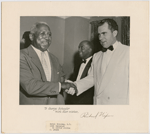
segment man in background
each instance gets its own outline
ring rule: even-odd
[[[28,47],[31,43],[31,41],[29,37],[30,31],[28,31],[24,32],[24,33],[21,40],[20,45],[20,49],[23,49]]]
[[[86,40],[82,41],[79,45],[78,49],[78,53],[81,59],[82,59],[80,63],[79,61],[79,64],[75,65],[73,74],[73,78],[72,81],[80,80],[81,79],[87,76],[89,71],[90,66],[91,68],[92,57],[94,49],[93,45],[90,41]],[[66,104],[79,105],[91,105],[93,104],[94,88],[94,87],[90,88],[89,89],[78,96],[74,95],[73,96],[68,94],[67,96],[66,103]]]
[[[38,22],[33,25],[30,32],[29,36],[31,41],[31,45],[28,47],[20,51],[20,104],[23,105],[44,105],[55,104],[53,105],[60,104],[64,104],[64,99],[62,95],[60,93],[62,89],[67,89],[72,85],[73,87],[73,84],[66,83],[62,82],[64,81],[64,73],[63,73],[61,65],[59,63],[57,58],[48,51],[48,49],[51,43],[52,39],[52,34],[50,29],[47,23],[43,22]]]
[[[129,104],[129,47],[120,43],[116,38],[118,33],[118,26],[116,22],[112,19],[103,19],[99,24],[98,28],[98,32],[100,43],[103,47],[102,51],[98,52],[99,53],[94,54],[93,59],[91,66],[91,70],[88,76],[82,79],[75,82],[77,87],[76,93],[79,95],[94,85],[95,86],[94,97],[94,104],[97,105],[125,105]],[[68,92],[73,93],[71,90],[73,90],[72,88],[68,90],[70,91]]]

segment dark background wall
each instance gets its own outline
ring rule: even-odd
[[[48,16],[44,17],[20,17],[20,39],[21,41],[24,32],[26,31],[30,31],[31,26],[36,22],[42,21],[43,22],[47,22],[50,27],[52,34],[52,43],[50,47],[49,48],[50,52],[56,56],[59,59],[60,63],[63,67],[63,69],[66,75],[66,78],[69,78],[72,73],[73,73],[74,61],[77,55],[78,47],[79,43],[84,40],[90,40],[91,26],[90,22],[103,19],[107,17],[65,17],[67,18],[59,17],[55,17]],[[121,21],[120,17],[113,17],[117,22],[119,26],[119,32],[120,34],[121,30]],[[122,35],[118,34],[118,37],[117,37],[119,41],[121,40],[121,36]]]

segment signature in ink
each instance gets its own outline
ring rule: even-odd
[[[98,112],[94,114],[93,113],[85,112],[81,114],[80,117],[81,118],[95,118],[95,119],[99,117],[103,117],[101,118],[105,119],[109,117],[113,117],[113,115],[111,115],[106,112]]]

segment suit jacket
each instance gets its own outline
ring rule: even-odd
[[[93,57],[93,61],[91,67],[92,68],[90,74],[85,78],[81,80],[76,82],[78,89],[78,95],[85,91],[88,88],[94,85],[95,86],[94,97],[94,104],[99,105],[119,105],[128,104],[129,102],[129,47],[121,44],[122,43],[118,42],[117,41],[118,45],[113,54],[111,58],[108,66],[105,73],[104,72],[103,78],[100,74],[100,72],[102,57],[102,52],[100,52],[96,53]]]
[[[59,83],[62,75],[63,76],[64,75],[61,67],[59,63],[57,58],[53,55],[48,52],[51,64],[51,80],[50,82],[46,80],[46,77],[41,63],[34,49],[30,46],[29,47],[20,51],[20,104],[25,105],[38,105],[57,104],[64,104],[64,100],[62,95],[60,94],[59,93]]]
[[[66,102],[66,104],[73,104],[82,105],[80,104],[88,105],[93,104],[94,88],[93,86],[92,88],[90,88],[86,91],[80,95],[78,96],[75,95],[77,94],[73,95],[74,96],[68,94]],[[89,68],[91,67],[92,58],[91,58],[85,67],[82,74],[80,79],[81,79],[87,76]],[[80,69],[80,65],[83,63],[81,61],[80,64],[76,66],[75,67],[73,75],[73,79],[71,80],[75,81],[78,75],[79,69]]]

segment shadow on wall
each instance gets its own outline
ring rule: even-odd
[[[26,31],[26,33],[25,31],[20,42],[20,49],[23,49],[28,47],[31,43],[31,41],[29,37],[30,31]]]
[[[102,44],[101,46],[98,36],[99,35],[95,36],[93,40],[92,41],[93,45],[94,43],[94,53],[96,53],[102,50]]]

